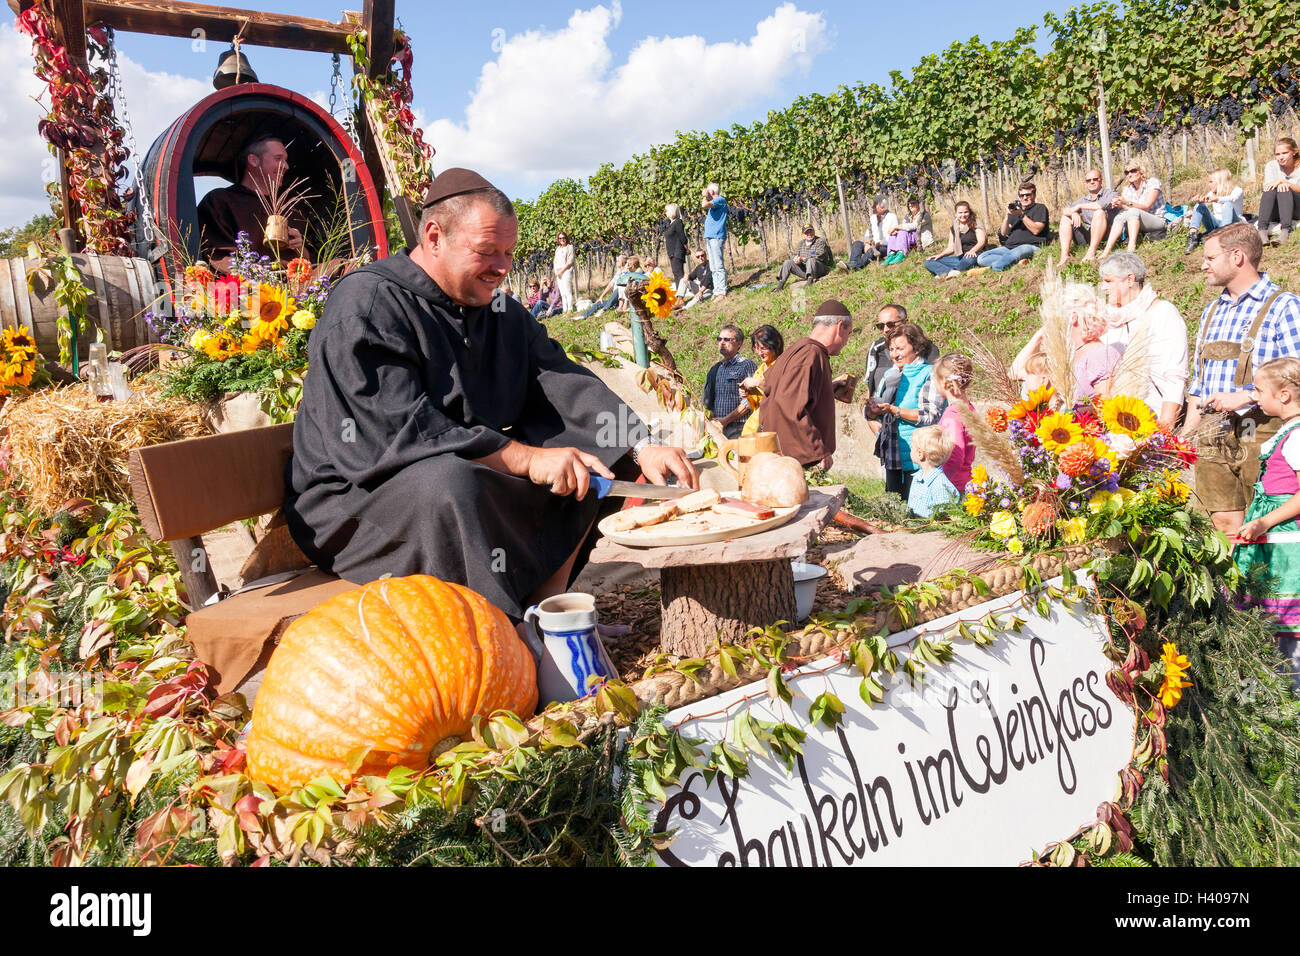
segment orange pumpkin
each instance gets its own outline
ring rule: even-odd
[[[533,659],[504,613],[472,590],[422,575],[376,581],[323,602],[290,625],[272,656],[256,700],[247,750],[248,775],[281,790],[299,786],[324,773],[342,781],[350,780],[349,757],[365,752],[358,774],[385,774],[395,766],[424,769],[436,745],[447,737],[468,735],[474,715],[505,708],[523,717],[531,715],[538,699]]]

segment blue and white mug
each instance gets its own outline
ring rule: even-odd
[[[597,615],[594,596],[576,592],[553,596],[527,609],[524,618],[525,626],[535,658],[539,658],[538,669],[539,696],[542,703],[570,701],[586,696],[589,692],[588,682],[591,677],[604,678],[616,676],[616,671],[597,633]]]

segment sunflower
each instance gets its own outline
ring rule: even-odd
[[[1009,419],[1022,420],[1032,413],[1046,409],[1054,396],[1054,388],[1049,384],[1034,390],[1024,399],[1015,403],[1007,413]]]
[[[671,314],[676,298],[671,282],[657,269],[651,276],[645,290],[642,294],[642,300],[651,313],[658,318],[666,318]]]
[[[202,347],[206,355],[211,359],[218,361],[223,361],[239,351],[239,341],[229,332],[223,329],[212,333],[203,340]]]
[[[255,323],[282,323],[281,329],[287,328],[289,318],[296,309],[296,303],[287,290],[263,283],[258,288],[256,304],[250,303],[251,317]]]
[[[1108,400],[1104,405],[1103,419],[1110,430],[1137,439],[1141,439],[1152,433],[1156,427],[1155,419],[1149,407],[1141,400],[1121,395]]]
[[[34,374],[34,362],[23,360],[12,360],[3,367],[2,375],[0,375],[5,385],[26,387],[30,385]]]
[[[33,336],[26,329],[16,328],[6,328],[3,333],[3,346],[18,360],[33,360],[38,352]]]
[[[1162,658],[1165,668],[1165,676],[1159,691],[1159,695],[1164,708],[1174,707],[1180,701],[1183,688],[1194,686],[1191,682],[1184,679],[1186,673],[1190,666],[1187,657],[1178,653],[1176,645],[1172,643],[1164,643]]]
[[[972,469],[970,481],[975,484],[983,484],[988,481],[988,474],[986,466],[982,464],[978,464]]]
[[[1035,433],[1045,449],[1054,453],[1062,452],[1082,439],[1083,435],[1081,428],[1067,411],[1044,416]]]

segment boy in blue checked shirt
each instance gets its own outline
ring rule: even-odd
[[[943,472],[942,467],[953,452],[953,442],[946,432],[937,425],[919,429],[913,434],[911,442],[911,458],[921,469],[912,481],[908,501],[909,511],[920,517],[932,517],[937,509],[956,503],[959,499],[959,492]]]

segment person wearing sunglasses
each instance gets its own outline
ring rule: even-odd
[[[895,329],[908,321],[908,313],[905,305],[890,303],[880,309],[875,326],[879,336],[869,349],[865,362],[865,372],[863,380],[867,393],[863,411],[869,427],[874,434],[878,434],[881,427],[881,412],[875,407],[877,400],[881,398],[884,380],[894,365],[889,353],[888,340]],[[933,365],[940,356],[938,347],[931,342],[923,357],[925,363]]]
[[[1088,252],[1083,261],[1096,261],[1098,250],[1110,224],[1110,217],[1112,205],[1119,195],[1112,189],[1104,188],[1102,173],[1097,169],[1089,169],[1085,174],[1086,194],[1063,210],[1059,226],[1060,254],[1057,264],[1058,269],[1063,268],[1070,256],[1071,243],[1088,246]]]
[[[697,250],[693,255],[695,263],[694,269],[682,279],[677,288],[677,296],[685,308],[689,308],[712,296],[713,280],[705,250]]]
[[[1047,228],[1049,215],[1046,205],[1036,201],[1036,185],[1026,180],[1018,188],[1017,201],[1010,203],[999,232],[1001,246],[984,251],[977,258],[978,267],[991,267],[994,271],[1001,272],[1017,262],[1032,257],[1038,249],[1046,245],[1048,238]]]
[[[717,338],[718,350],[722,358],[709,369],[702,398],[703,403],[722,428],[727,438],[739,438],[751,410],[749,404],[743,397],[741,383],[756,373],[757,367],[753,360],[738,355],[746,337],[739,327],[728,324],[720,330]]]
[[[1124,170],[1126,183],[1119,197],[1114,202],[1113,207],[1118,213],[1114,219],[1103,255],[1109,256],[1122,233],[1127,230],[1127,248],[1130,253],[1135,251],[1139,232],[1162,232],[1168,227],[1164,214],[1165,203],[1161,181],[1155,177],[1147,178],[1139,164],[1130,164]]]

